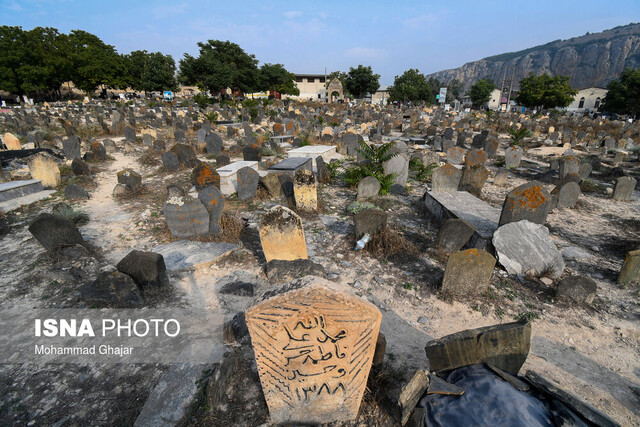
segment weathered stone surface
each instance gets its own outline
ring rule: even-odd
[[[553,199],[552,206],[560,208],[570,208],[574,207],[579,199],[581,192],[579,184],[575,182],[568,182],[561,185],[557,185],[551,193],[552,199]]]
[[[316,165],[318,182],[323,183],[331,183],[331,173],[325,163],[323,158],[321,156],[315,157]]]
[[[200,162],[192,171],[192,182],[198,192],[199,191],[210,186],[214,186],[220,189],[220,176],[213,166],[209,164],[204,162]]]
[[[165,264],[168,271],[194,270],[208,267],[218,259],[239,248],[237,244],[222,242],[203,242],[183,240],[157,246],[153,248],[153,252],[160,254],[164,257]]]
[[[76,136],[70,136],[62,141],[64,157],[70,160],[78,158],[78,160],[81,156],[81,144],[80,139]]]
[[[88,164],[86,163],[78,157],[79,158],[74,158],[71,164],[71,168],[74,175],[79,176],[83,175],[86,176],[90,176],[91,174],[91,170]]]
[[[425,348],[431,371],[437,371],[453,369],[469,365],[481,363],[489,363],[508,373],[517,374],[524,363],[530,350],[531,324],[527,321],[522,320],[515,322],[462,331],[428,342]]]
[[[482,190],[482,189],[489,176],[489,170],[482,164],[475,164],[471,166],[464,166],[458,190],[461,191],[466,191],[479,198]]]
[[[522,158],[523,152],[522,148],[515,146],[511,146],[505,150],[505,166],[508,168],[515,168],[519,167]]]
[[[552,198],[548,191],[538,181],[532,181],[516,188],[509,193],[504,202],[500,218],[499,225],[525,220],[538,224],[544,224],[548,213],[552,205]]]
[[[239,200],[246,200],[251,199],[256,196],[259,182],[260,178],[259,174],[253,168],[249,167],[244,167],[239,169],[237,173],[237,195]]]
[[[207,135],[205,139],[206,147],[206,152],[209,154],[217,154],[221,152],[223,148],[223,140],[216,132],[212,132]]]
[[[357,193],[356,200],[361,200],[373,197],[377,197],[380,190],[381,186],[380,182],[375,177],[371,176],[367,176],[362,179],[358,185],[357,189]]]
[[[618,283],[625,286],[633,283],[640,284],[640,250],[636,250],[634,251],[630,251],[625,258],[625,259],[618,278]]]
[[[243,159],[246,161],[261,161],[261,153],[262,149],[261,145],[257,144],[251,144],[243,148]]]
[[[464,165],[469,168],[476,165],[484,165],[487,160],[487,154],[484,150],[480,149],[472,149],[465,154],[464,161]]]
[[[567,298],[578,302],[591,304],[596,295],[597,287],[595,280],[585,276],[571,276],[565,278],[559,282],[555,297],[562,298]]]
[[[209,186],[202,189],[198,194],[198,198],[203,204],[209,213],[209,234],[214,235],[220,234],[222,230],[220,223],[225,203],[225,199],[217,187],[213,186]]]
[[[61,216],[47,213],[41,213],[33,220],[29,227],[30,233],[44,246],[47,251],[52,253],[65,247],[84,244],[83,238],[73,222],[66,218]]]
[[[19,140],[16,136],[8,132],[3,135],[3,141],[5,145],[8,150],[19,150],[22,148]]]
[[[78,185],[74,184],[70,184],[65,187],[64,193],[66,198],[70,200],[85,199],[89,199],[90,197],[87,191],[82,187]]]
[[[124,126],[124,133],[125,139],[127,142],[134,143],[136,142],[136,134],[135,129],[130,126],[126,126],[125,128]]]
[[[494,267],[496,262],[495,258],[485,251],[473,248],[453,253],[448,259],[442,285],[442,291],[449,294],[468,295],[484,293],[489,288],[489,284]]]
[[[432,178],[432,192],[453,192],[457,191],[462,177],[462,171],[449,164],[442,165],[433,171]]]
[[[383,166],[384,175],[395,174],[395,179],[394,177],[393,183],[405,186],[408,178],[409,160],[403,155],[399,154],[384,163]]]
[[[309,277],[287,285],[285,294],[268,293],[265,297],[276,295],[257,304],[246,311],[246,320],[250,333],[263,391],[267,402],[272,423],[323,423],[352,420],[356,417],[366,385],[382,317],[380,311],[372,304],[343,290],[332,283],[320,278]]]
[[[194,149],[190,145],[178,143],[173,146],[170,151],[176,154],[179,164],[188,167],[192,167],[196,166],[197,160],[196,154]]]
[[[296,209],[306,211],[313,211],[317,210],[317,191],[315,182],[315,178],[312,172],[305,169],[299,169],[296,173],[293,182],[294,196]]]
[[[635,189],[637,182],[635,178],[624,176],[617,179],[613,194],[613,199],[619,201],[630,201],[633,193]]]
[[[447,220],[446,220],[440,228],[436,241],[436,247],[446,254],[450,254],[463,248],[464,246],[475,232],[475,227],[470,223],[462,219],[452,218]]]
[[[93,142],[90,146],[91,153],[93,154],[95,159],[99,161],[103,161],[107,160],[107,156],[106,149],[102,143],[98,142]]]
[[[83,286],[79,289],[80,295],[80,299],[86,303],[89,308],[132,308],[141,307],[144,302],[135,283],[132,278],[125,274],[118,272],[101,272],[94,282]]]
[[[136,191],[140,189],[142,185],[142,178],[140,174],[130,169],[125,169],[117,173],[118,183],[124,185],[128,190],[132,191]]]
[[[281,260],[307,259],[307,250],[303,227],[301,218],[294,212],[289,209],[282,206],[275,206],[265,214],[260,224],[259,231],[262,248],[267,262],[274,259]]]
[[[260,183],[266,188],[269,193],[271,197],[280,197],[282,194],[282,187],[279,179],[278,178],[278,174],[271,173],[264,176],[260,177]]]
[[[465,390],[460,387],[456,385],[443,380],[436,375],[432,373],[429,377],[429,385],[427,390],[427,394],[453,395],[460,396],[464,394]]]
[[[172,234],[176,237],[192,237],[200,235],[205,235],[209,233],[209,213],[203,204],[200,200],[188,197],[169,197],[163,206],[163,211],[169,228]]]
[[[446,158],[448,163],[454,165],[458,165],[462,164],[465,156],[465,150],[459,147],[451,146],[451,147],[446,150]],[[450,141],[452,146],[453,145],[453,141]]]
[[[265,274],[271,283],[284,283],[307,276],[325,277],[326,275],[323,266],[308,259],[284,260],[277,260],[275,259],[268,262],[265,269]]]
[[[122,259],[116,266],[117,270],[132,278],[139,288],[143,291],[149,288],[155,288],[163,286],[169,283],[163,256],[157,253],[133,250]]]
[[[177,171],[179,167],[180,163],[177,154],[176,155],[173,151],[170,151],[163,153],[161,157],[164,168],[168,170],[169,171]]]
[[[361,239],[365,234],[369,234],[371,237],[383,230],[386,226],[388,217],[387,213],[381,210],[372,208],[370,209],[365,209],[354,216],[354,225],[356,240]]]
[[[530,272],[537,276],[547,274],[552,278],[559,278],[564,270],[565,266],[562,255],[550,238],[548,229],[544,226],[525,220],[509,223],[499,227],[494,234],[493,242],[498,258],[499,263],[511,274],[521,275]]]
[[[61,183],[61,177],[59,168],[57,163],[52,156],[43,153],[39,153],[29,159],[28,164],[29,170],[31,175],[34,179],[42,181],[43,188],[55,188]]]
[[[575,156],[571,155],[567,155],[558,159],[559,165],[559,174],[560,178],[562,178],[569,173],[579,173],[580,160]]]
[[[405,426],[412,412],[420,399],[429,386],[430,383],[428,371],[424,370],[417,370],[412,378],[402,389],[398,399],[398,405],[401,411],[401,424]]]

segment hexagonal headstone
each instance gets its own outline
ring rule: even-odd
[[[462,175],[462,171],[450,164],[446,164],[439,167],[433,171],[432,178],[432,191],[437,192],[453,192],[457,191]]]
[[[539,181],[532,181],[516,188],[508,194],[503,205],[499,225],[525,220],[538,224],[544,224],[548,213],[552,205],[552,197]]]
[[[443,280],[442,289],[446,293],[466,295],[484,293],[489,287],[489,283],[496,261],[494,257],[485,251],[476,249],[469,249],[459,252],[453,253],[448,259]]]
[[[311,424],[353,420],[357,416],[373,358],[382,317],[380,311],[372,304],[345,291],[322,279],[314,277],[303,279],[291,285],[294,289],[261,302],[246,311],[246,321],[250,334],[262,387],[269,410],[271,423]]]

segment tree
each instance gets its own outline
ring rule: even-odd
[[[493,81],[487,78],[478,81],[472,85],[469,93],[472,103],[474,107],[478,108],[490,100],[491,94],[496,87]]]
[[[608,91],[599,110],[620,114],[628,114],[637,117],[640,113],[640,69],[625,69],[618,80],[611,81],[607,87]]]
[[[198,42],[200,52],[197,58],[186,53],[180,62],[180,73],[179,78],[182,83],[190,85],[196,85],[201,89],[212,92],[219,92],[228,88],[248,93],[258,88],[259,84],[258,78],[259,76],[257,64],[258,62],[253,54],[248,54],[237,44],[227,41],[210,40],[206,43]]]
[[[428,83],[431,90],[432,95],[433,93],[432,101],[434,101],[434,99],[435,95],[439,94],[440,90],[443,86],[443,84],[436,78],[432,77],[428,79]]]
[[[429,85],[425,76],[416,69],[409,69],[400,76],[395,76],[394,83],[389,89],[389,96],[391,100],[407,102],[407,101],[416,102],[424,101],[422,102],[432,103],[434,95]]]
[[[126,55],[122,55],[122,59],[124,70],[123,82],[121,87],[125,89],[128,87],[139,92],[143,90],[143,77],[145,69],[145,64],[147,63],[150,54],[145,50],[136,50]]]
[[[92,93],[100,86],[117,87],[122,85],[124,70],[121,56],[115,50],[113,46],[106,44],[96,36],[87,32],[79,30],[74,30],[69,35],[70,53],[73,66],[71,74],[71,79],[76,87],[88,93]]]
[[[516,99],[518,103],[529,108],[538,108],[542,109],[551,108],[562,108],[566,107],[573,102],[574,96],[577,92],[569,84],[569,76],[558,76],[552,77],[547,74],[536,76],[532,73],[527,77],[520,81],[520,91]]]
[[[376,92],[380,86],[379,81],[380,76],[378,74],[374,74],[371,66],[365,66],[360,65],[356,68],[351,67],[345,78],[344,88],[356,98],[360,98],[368,93],[372,94]]]
[[[462,90],[462,83],[458,80],[454,78],[448,83],[447,88],[446,103],[450,103],[459,98],[460,94]]]
[[[160,52],[150,53],[145,65],[142,80],[142,87],[145,92],[171,90],[173,91],[177,89],[177,82],[175,76],[175,62],[170,55],[164,55]]]
[[[259,75],[260,89],[262,90],[278,92],[282,94],[291,95],[299,95],[300,91],[295,84],[295,75],[287,71],[282,64],[272,64],[266,63],[261,66]]]

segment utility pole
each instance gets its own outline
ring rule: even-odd
[[[504,92],[504,86],[506,78],[507,69],[506,65],[503,74],[503,78],[501,87],[500,91],[499,100],[499,104],[498,110],[501,110],[502,100],[502,99]]]
[[[511,93],[512,91],[513,81],[515,74],[515,64],[513,67],[512,77],[511,78],[509,92],[507,102],[507,109],[509,109],[510,103]]]

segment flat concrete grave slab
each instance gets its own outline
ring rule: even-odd
[[[426,141],[425,138],[414,137],[410,137],[409,140],[409,144],[417,145],[421,145],[425,144]]]
[[[319,156],[322,156],[324,160],[328,162],[330,160],[330,156],[335,155],[337,146],[333,145],[332,146],[322,145],[311,145],[297,148],[288,151],[287,154],[288,158],[299,157],[303,157],[310,158],[314,159]]]
[[[432,150],[432,147],[428,145],[422,144],[417,144],[412,147],[413,148],[416,150]]]
[[[244,167],[249,167],[257,171],[258,171],[258,161],[237,161],[227,165],[216,169],[216,170],[220,176],[220,190],[223,195],[230,195],[237,192],[237,172]]]
[[[29,205],[38,201],[43,200],[51,196],[57,192],[54,190],[43,190],[5,201],[0,203],[0,211],[7,212],[20,208],[20,207]]]
[[[0,184],[0,202],[4,202],[13,199],[25,196],[31,194],[43,191],[44,189],[40,180],[20,180],[18,181],[13,181]]]
[[[425,193],[424,202],[427,209],[434,218],[441,224],[448,219],[453,218],[459,218],[467,221],[475,227],[476,231],[465,247],[482,249],[492,252],[493,248],[491,241],[494,233],[498,226],[501,210],[493,207],[483,201],[464,191],[459,191],[455,192],[429,192]]]
[[[153,248],[153,252],[163,255],[166,267],[170,271],[193,270],[209,266],[219,258],[238,248],[237,244],[222,242],[203,242],[184,240],[180,240],[168,244],[164,244]]]
[[[274,142],[275,143],[279,146],[283,145],[284,144],[288,144],[293,142],[294,136],[292,135],[281,135],[279,136],[274,136],[270,137],[270,141]]]
[[[278,173],[283,172],[289,174],[293,178],[297,170],[302,169],[312,170],[312,159],[307,157],[290,157],[270,167],[268,171],[270,173]]]

